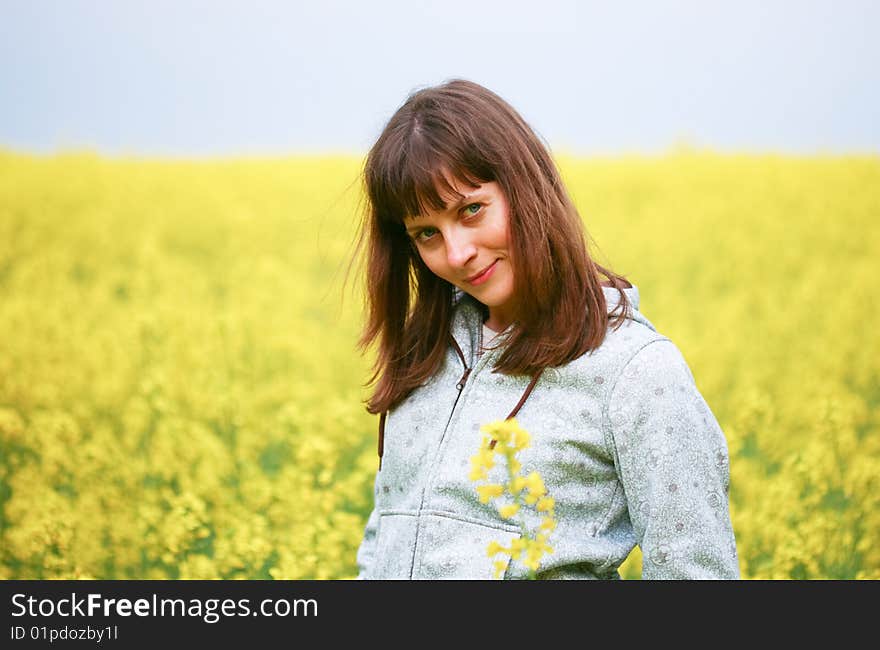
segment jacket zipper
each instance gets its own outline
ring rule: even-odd
[[[443,443],[446,438],[449,425],[453,416],[460,397],[471,373],[472,368],[468,366],[460,347],[453,337],[450,334],[450,339],[465,369],[463,374],[456,384],[458,391],[438,445],[435,453],[439,455]],[[419,508],[419,514],[417,521],[416,541],[413,550],[413,562],[411,566],[410,579],[413,579],[415,571],[415,558],[421,526],[421,515],[424,505],[425,496],[433,480],[433,476],[429,476],[427,483],[423,486],[422,491]]]

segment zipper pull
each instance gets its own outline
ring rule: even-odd
[[[462,390],[468,378],[472,368],[466,368],[465,372],[456,385],[459,391]]]

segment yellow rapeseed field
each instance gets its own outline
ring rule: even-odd
[[[353,578],[355,554],[372,501],[378,419],[363,409],[370,360],[358,357],[355,346],[362,317],[360,278],[354,270],[345,292],[343,282],[358,221],[360,158],[328,157],[195,161],[104,158],[84,152],[41,157],[0,151],[0,578],[57,578]],[[681,148],[662,156],[579,159],[560,154],[557,159],[594,242],[591,252],[639,286],[644,314],[680,347],[730,443],[731,512],[744,578],[880,580],[880,304],[874,290],[880,276],[880,160],[876,157],[793,157],[721,154]],[[638,548],[620,569],[625,578],[640,577]]]

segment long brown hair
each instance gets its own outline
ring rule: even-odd
[[[412,93],[392,116],[366,157],[362,176],[367,202],[356,250],[365,253],[366,322],[358,346],[363,352],[378,338],[378,353],[369,385],[379,379],[366,406],[369,413],[391,410],[439,369],[448,346],[456,288],[427,269],[403,227],[403,217],[421,215],[427,205],[438,211],[447,208],[437,189],[459,196],[441,170],[448,170],[458,183],[472,187],[495,180],[509,202],[509,246],[518,303],[521,307],[494,371],[510,375],[531,375],[543,368],[565,364],[600,346],[610,322],[601,277],[621,293],[612,324],[619,328],[630,307],[622,288],[632,286],[622,277],[595,263],[588,253],[583,223],[566,190],[551,155],[522,117],[497,94],[471,81],[456,79]]]

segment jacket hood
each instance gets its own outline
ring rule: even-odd
[[[624,289],[624,293],[631,306],[629,317],[633,320],[655,331],[657,330],[653,325],[639,310],[639,302],[640,298],[639,291],[636,285],[633,285],[629,288]],[[603,290],[607,305],[607,311],[609,314],[618,306],[620,299],[620,295],[617,289],[610,287],[603,287]]]

